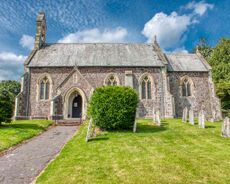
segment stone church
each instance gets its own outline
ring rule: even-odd
[[[92,94],[95,88],[107,85],[114,85],[129,86],[137,91],[140,99],[139,104],[138,113],[140,117],[151,117],[155,110],[160,111],[161,117],[168,118],[181,117],[183,108],[193,108],[195,117],[202,108],[205,112],[207,118],[221,119],[220,102],[216,96],[211,74],[211,68],[198,51],[196,54],[178,53],[163,53],[155,38],[151,44],[129,43],[75,43],[71,44],[61,43],[50,44],[46,43],[46,22],[45,15],[42,11],[37,18],[37,30],[34,47],[24,64],[24,74],[21,79],[21,93],[16,97],[15,108],[15,119],[59,119],[86,118],[87,105]]]

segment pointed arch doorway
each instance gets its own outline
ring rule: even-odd
[[[64,113],[64,119],[81,118],[83,118],[84,120],[85,108],[86,98],[84,93],[81,89],[77,88],[73,87],[75,88],[72,88],[67,91],[64,100],[65,98],[64,106],[64,110],[63,115]]]

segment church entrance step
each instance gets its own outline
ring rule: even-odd
[[[80,119],[69,119],[71,120],[67,119],[69,120],[57,120],[55,124],[58,126],[77,126],[81,124],[82,122],[82,120]]]

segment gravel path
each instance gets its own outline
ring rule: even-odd
[[[77,126],[57,126],[50,129],[37,137],[33,138],[32,140],[27,143],[23,144],[15,149],[9,152],[5,155],[0,158],[0,184],[27,184],[31,183],[40,172],[44,169],[51,159],[52,159],[58,154],[65,143],[72,138],[77,129]]]

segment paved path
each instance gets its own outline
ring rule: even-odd
[[[32,182],[39,173],[43,170],[50,160],[54,158],[58,154],[60,150],[67,141],[73,136],[76,131],[77,127],[75,126],[57,126],[50,129],[39,136],[34,138],[27,143],[23,144],[0,158],[0,184],[28,184]]]

